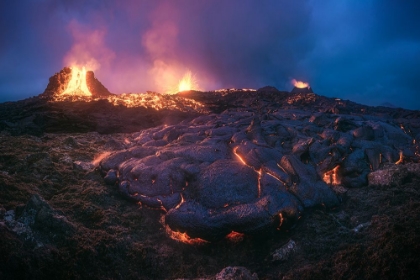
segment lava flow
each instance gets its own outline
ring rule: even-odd
[[[197,81],[191,71],[188,71],[179,82],[178,85],[178,92],[187,91],[191,90],[198,89],[198,85]]]
[[[86,78],[86,70],[84,66],[81,70],[78,66],[74,66],[72,67],[71,68],[72,72],[71,73],[71,78],[67,85],[67,87],[62,94],[65,95],[90,96],[93,96],[89,89],[87,85]]]
[[[202,245],[208,243],[210,242],[200,238],[194,238],[190,237],[187,233],[177,232],[179,231],[174,231],[167,225],[166,224],[165,228],[168,235],[171,239],[184,243],[192,245]]]

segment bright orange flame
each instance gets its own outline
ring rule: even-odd
[[[294,79],[293,78],[292,83],[293,85],[298,88],[309,88],[309,83],[301,82],[303,81],[298,81]]]
[[[338,173],[339,165],[337,166],[331,170],[326,172],[324,175],[323,180],[324,182],[330,185],[340,185],[341,183],[341,181],[337,173]]]
[[[198,84],[196,79],[192,73],[191,71],[186,71],[188,72],[184,74],[183,78],[179,81],[178,86],[178,92],[187,91],[195,89],[198,89]]]
[[[65,95],[90,96],[92,96],[92,94],[88,88],[86,81],[86,70],[84,66],[81,70],[78,66],[74,66],[72,67],[71,68],[72,72],[70,81],[68,83],[67,87],[62,94]]]

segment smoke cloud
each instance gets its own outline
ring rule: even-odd
[[[90,70],[95,71],[101,68],[102,65],[108,68],[110,67],[112,62],[115,58],[115,53],[106,46],[104,42],[104,37],[106,33],[104,30],[90,30],[86,27],[73,20],[68,26],[68,29],[72,36],[74,42],[71,48],[64,57],[64,65],[69,66],[73,66],[85,67]]]

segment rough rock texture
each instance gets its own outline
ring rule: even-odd
[[[401,184],[413,177],[420,174],[420,163],[411,163],[404,165],[387,165],[380,169],[373,172],[369,173],[368,177],[369,185],[387,186],[395,184]]]
[[[236,267],[227,267],[217,274],[216,273],[215,279],[218,280],[258,280],[258,277],[256,273],[251,274],[249,270],[244,267],[240,267],[234,266]]]
[[[297,248],[296,242],[292,240],[288,240],[290,241],[288,242],[280,248],[275,251],[272,255],[273,262],[274,261],[287,261],[292,254],[296,252]]]
[[[67,236],[75,231],[74,226],[63,216],[59,214],[41,197],[37,194],[35,194],[29,200],[26,205],[22,205],[15,210],[9,210],[4,215],[5,224],[14,232],[21,237],[27,242],[35,244],[35,246],[40,247],[46,242],[57,241],[58,236],[62,235]]]

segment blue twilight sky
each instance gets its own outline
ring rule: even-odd
[[[177,83],[187,71],[193,72],[201,90],[211,90],[223,88],[257,88],[271,84],[281,90],[290,90],[292,78],[308,82],[317,94],[342,98],[369,105],[378,105],[388,102],[397,106],[420,110],[420,1],[370,0],[211,0],[128,0],[120,1],[98,0],[23,0],[18,1],[0,1],[0,102],[23,99],[43,92],[48,83],[48,78],[67,65],[86,65],[107,88],[113,93],[154,91],[163,92]]]

